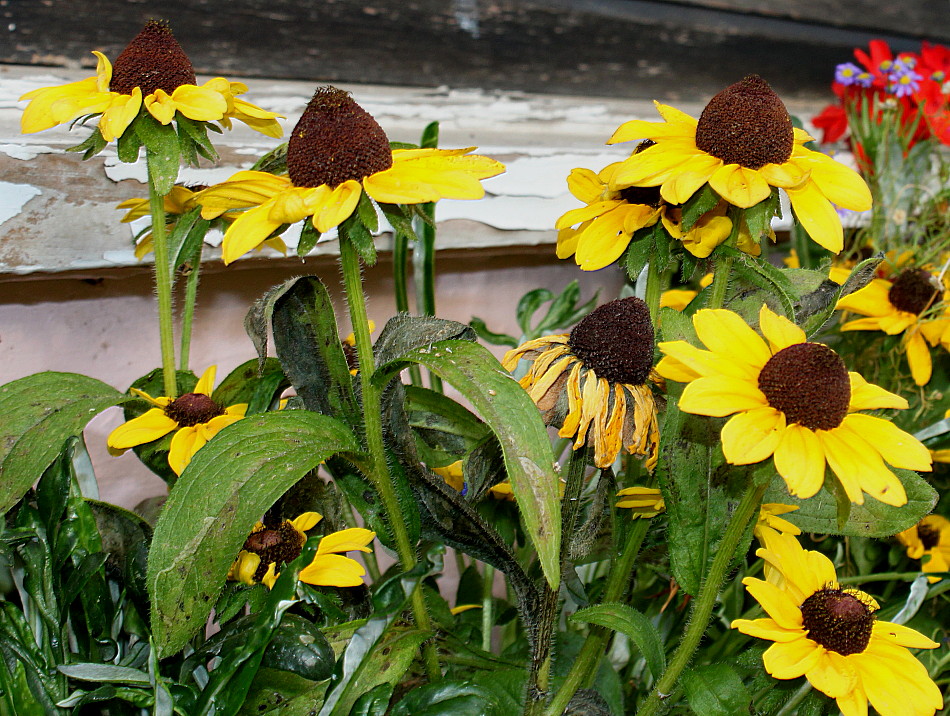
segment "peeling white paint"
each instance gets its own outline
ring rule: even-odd
[[[31,160],[42,154],[58,153],[60,150],[48,146],[40,145],[32,145],[7,143],[8,144],[0,144],[0,152],[13,159],[26,160]]]
[[[39,188],[28,184],[17,184],[0,181],[0,225],[20,213],[25,205],[35,196],[39,196],[42,192]]]

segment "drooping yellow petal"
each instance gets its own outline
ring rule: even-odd
[[[318,189],[327,189],[325,194],[318,195],[314,193],[312,200],[313,210],[313,223],[317,231],[323,233],[338,225],[350,217],[357,207],[362,190],[361,184],[354,180],[348,180],[333,188],[322,187]]]
[[[809,183],[813,183],[822,194],[831,202],[841,207],[856,211],[865,211],[871,208],[872,202],[871,192],[864,180],[858,173],[824,154],[801,147],[796,147],[793,151],[791,163],[809,172]]]
[[[589,169],[583,168],[574,168],[569,174],[567,180],[568,188],[571,194],[586,204],[591,204],[599,200],[606,188],[604,183],[599,176]]]
[[[631,239],[631,233],[625,231],[624,226],[625,217],[620,205],[615,210],[608,212],[593,221],[579,237],[579,241],[575,254],[576,263],[583,270],[589,271],[602,269],[616,261],[627,247]]]
[[[153,408],[121,425],[111,432],[107,439],[107,445],[111,450],[123,451],[132,447],[152,442],[159,439],[178,427],[177,423],[166,415],[164,410],[160,408]]]
[[[866,316],[885,316],[894,312],[895,308],[889,299],[889,292],[893,284],[885,279],[874,279],[870,283],[858,290],[841,298],[836,305],[836,309],[854,312]]]
[[[914,382],[919,386],[924,386],[929,382],[932,374],[932,362],[929,348],[920,330],[912,330],[905,334],[904,343],[905,352]]]
[[[742,208],[749,208],[769,197],[771,188],[764,178],[755,170],[746,168],[736,164],[727,164],[716,170],[708,180],[711,188],[732,205]]]
[[[736,415],[729,420],[721,431],[722,448],[727,461],[732,464],[752,464],[763,461],[773,454],[785,430],[785,419],[783,414],[770,407],[760,407]]]
[[[661,187],[661,195],[664,199],[672,204],[683,204],[705,184],[711,180],[711,178],[722,165],[722,161],[703,153],[698,153],[691,156],[674,170],[667,172],[668,176],[664,180]]]
[[[619,200],[594,201],[586,206],[571,210],[562,215],[555,223],[555,228],[559,230],[585,222],[599,217],[625,202]]]
[[[316,556],[312,563],[301,570],[298,575],[299,580],[312,585],[323,586],[350,587],[363,585],[363,577],[366,572],[362,565],[351,558],[336,554],[325,554]]]
[[[250,586],[254,584],[254,576],[257,571],[260,564],[260,555],[245,550],[241,550],[238,557],[232,565],[228,572],[227,579],[234,581],[239,581]]]
[[[791,495],[804,499],[814,496],[821,488],[825,473],[825,457],[821,442],[813,431],[801,425],[795,424],[787,426],[775,450],[774,461],[776,469],[785,481]]]
[[[104,111],[99,121],[98,126],[103,137],[108,143],[121,136],[122,136],[139,112],[142,105],[142,96],[140,88],[135,87],[130,95],[113,95],[109,108]]]
[[[421,149],[417,150],[393,150],[393,166],[363,179],[363,186],[371,197],[381,202],[410,204],[436,201],[443,198],[462,199],[479,199],[485,195],[481,180],[500,174],[505,170],[504,164],[483,156],[465,154],[475,148],[458,150]]]
[[[843,231],[840,219],[833,205],[817,187],[812,182],[807,182],[800,187],[793,189],[785,189],[797,218],[810,237],[821,246],[836,254],[843,249]]]
[[[178,86],[173,92],[171,98],[177,110],[190,119],[198,121],[211,121],[221,119],[228,110],[228,104],[226,98],[212,87],[187,84]]]
[[[170,468],[179,476],[190,462],[194,455],[207,441],[200,432],[193,427],[182,427],[175,433],[170,444],[168,460]]]
[[[226,266],[261,245],[281,224],[270,219],[271,200],[258,207],[249,209],[239,216],[228,229],[221,245],[222,258]]]

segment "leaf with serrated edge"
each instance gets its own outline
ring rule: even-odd
[[[230,566],[251,529],[271,505],[306,473],[333,454],[356,451],[356,440],[343,424],[327,416],[305,411],[287,411],[248,417],[229,426],[198,451],[171,491],[155,528],[148,564],[148,583],[152,606],[152,624],[158,651],[163,655],[175,654],[206,621]]]

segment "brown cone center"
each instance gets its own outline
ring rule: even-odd
[[[926,550],[934,549],[939,543],[940,534],[938,530],[927,524],[920,524],[917,529],[919,539]]]
[[[290,521],[285,520],[275,528],[268,528],[250,535],[242,546],[244,550],[258,554],[260,558],[260,563],[253,577],[255,581],[261,581],[268,569],[270,563],[275,563],[278,571],[282,565],[291,562],[299,556],[305,541],[294,527]]]
[[[794,144],[793,125],[784,104],[765,81],[757,75],[751,75],[728,87],[712,98],[701,114],[696,131],[696,147],[728,164],[736,164],[751,169],[759,169],[769,163],[783,164],[790,158]]]
[[[295,187],[337,186],[349,180],[359,180],[392,167],[392,153],[387,136],[375,119],[358,105],[348,93],[332,87],[323,87],[316,92],[291,134],[287,150],[287,167],[289,176]]]
[[[845,656],[863,652],[870,641],[874,620],[872,610],[855,595],[839,589],[824,588],[816,592],[806,599],[800,607],[803,619],[803,626],[808,632],[808,638],[829,649]]]
[[[620,190],[620,197],[629,204],[645,205],[657,208],[661,205],[662,201],[660,190],[660,186],[654,187],[630,187]]]
[[[798,423],[812,430],[830,430],[839,426],[848,412],[851,394],[849,374],[841,358],[827,346],[815,343],[802,343],[790,346],[773,355],[763,368],[758,379],[759,388],[765,395],[770,406],[784,413],[787,424]]]
[[[225,414],[225,409],[208,396],[198,393],[187,393],[177,398],[167,405],[164,410],[166,415],[173,420],[181,427],[189,427],[208,422],[213,418]]]
[[[193,66],[166,23],[151,20],[119,55],[113,64],[110,90],[121,94],[130,95],[135,87],[139,87],[144,97],[161,88],[170,95],[178,86],[197,83]]]
[[[902,272],[893,282],[888,294],[888,300],[897,309],[918,315],[931,305],[939,295],[939,290],[933,285],[931,273],[924,269],[909,269]]]
[[[575,356],[598,376],[612,383],[624,383],[632,385],[641,385],[645,383],[652,368],[654,349],[654,332],[648,309],[644,301],[634,296],[609,302],[595,309],[573,328],[568,340],[568,344]]]

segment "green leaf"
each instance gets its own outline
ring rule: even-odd
[[[125,163],[135,163],[138,159],[142,142],[138,135],[130,127],[118,137],[116,142],[118,159]]]
[[[64,443],[68,438],[80,434],[87,423],[102,410],[130,399],[101,381],[73,373],[45,372],[32,375],[0,386],[0,514],[4,513],[18,501],[59,455]]]
[[[260,158],[251,168],[251,170],[265,172],[277,175],[287,175],[286,159],[288,142],[284,142]]]
[[[683,204],[681,229],[684,234],[690,230],[703,215],[717,206],[720,200],[720,196],[706,183]]]
[[[344,419],[350,426],[359,426],[362,421],[347,363],[337,331],[332,302],[324,285],[318,278],[312,276],[292,279],[270,290],[252,306],[245,319],[245,328],[257,348],[260,358],[259,369],[264,369],[269,324],[273,325],[274,342],[283,371],[308,409]]]
[[[622,264],[630,281],[635,281],[649,262],[654,252],[654,244],[651,231],[642,229],[635,233],[622,258]]]
[[[755,316],[744,316],[748,322],[758,323],[758,310],[764,302],[771,308],[795,322],[795,293],[793,285],[784,272],[760,257],[755,257],[722,244],[716,250],[716,255],[727,255],[735,258],[733,269],[737,277],[759,289],[763,293],[754,295],[744,302],[755,308]],[[734,305],[729,306],[741,313]]]
[[[442,467],[453,462],[469,452],[490,433],[488,427],[463,406],[439,392],[415,386],[406,385],[406,410],[410,424],[423,443],[432,453],[445,455],[444,462],[425,462],[433,467]]]
[[[470,402],[496,435],[502,447],[507,472],[529,536],[538,553],[543,572],[550,585],[558,586],[560,578],[560,498],[550,442],[539,412],[529,396],[500,365],[487,349],[477,344],[464,341],[437,341],[429,347],[414,348],[379,365],[373,377],[374,384],[382,388],[410,363],[421,364],[452,385]]]
[[[309,254],[317,244],[321,236],[321,232],[317,231],[311,220],[304,220],[298,242],[296,252],[298,257],[303,257]]]
[[[424,129],[421,136],[420,145],[421,148],[435,148],[438,146],[439,134],[439,121],[432,121]]]
[[[531,319],[533,315],[543,303],[549,301],[554,297],[553,293],[546,289],[542,288],[538,288],[528,292],[521,297],[515,311],[517,320],[523,334],[527,334],[531,332]]]
[[[631,607],[621,604],[599,604],[585,609],[581,609],[571,616],[571,621],[596,624],[626,635],[639,648],[654,679],[658,679],[666,667],[666,661],[663,643],[658,631],[649,618]]]
[[[146,571],[148,552],[153,530],[146,521],[134,513],[112,504],[93,500],[86,500],[95,518],[102,545],[102,550],[109,555],[108,564],[121,578],[123,584],[130,594],[140,605],[147,605],[147,594]]]
[[[418,237],[412,224],[411,215],[406,208],[401,205],[376,202],[389,223],[395,231],[414,240],[418,241]]]
[[[436,683],[425,684],[412,690],[389,711],[389,716],[448,716],[452,714],[476,714],[485,712],[493,700],[491,692],[484,688],[466,681],[443,680]]]
[[[257,360],[253,359],[238,366],[221,381],[211,396],[218,404],[227,406],[244,403],[248,404],[247,415],[254,414],[277,408],[276,402],[281,392],[290,384],[276,359],[267,358],[259,371]]]
[[[359,697],[349,712],[349,716],[385,716],[388,710],[389,703],[394,690],[394,685],[387,682],[378,685],[365,693]]]
[[[200,121],[191,119],[178,112],[175,122],[177,126],[179,135],[180,145],[184,144],[186,139],[190,139],[191,142],[202,156],[212,162],[216,162],[218,158],[218,154],[213,145],[208,138],[207,131],[207,123]]]
[[[354,213],[338,226],[339,241],[351,241],[353,245],[363,262],[368,266],[374,266],[377,260],[377,254],[373,237],[369,230],[364,224],[358,213]]]
[[[268,714],[283,716],[311,716],[319,710],[323,703],[329,680],[315,683],[290,672],[274,670],[261,666],[255,676],[244,703],[238,712],[239,716],[262,716]]]
[[[74,663],[72,664],[61,664],[56,667],[60,672],[71,678],[84,681],[138,685],[150,685],[148,674],[136,669],[111,664],[95,663]]]
[[[145,147],[148,170],[157,192],[163,196],[168,194],[176,181],[180,166],[180,153],[178,137],[173,124],[162,125],[147,112],[141,112],[126,132],[133,130]]]
[[[770,232],[772,219],[780,209],[778,189],[773,187],[769,197],[743,211],[742,216],[752,240],[758,242],[762,236],[767,236]]]
[[[359,202],[357,208],[357,215],[360,221],[370,233],[374,233],[378,231],[379,225],[378,215],[374,203],[364,190],[360,195]]]
[[[230,566],[251,529],[269,507],[307,472],[334,454],[358,449],[354,437],[345,426],[328,416],[302,411],[285,411],[248,417],[225,428],[196,454],[171,491],[155,529],[148,563],[148,583],[152,604],[152,628],[160,655],[175,654],[198,629],[202,628]]]
[[[733,716],[740,713],[748,713],[752,700],[752,696],[735,670],[726,664],[718,663],[695,667],[684,672],[682,676],[682,684],[693,713],[709,716]]]
[[[69,152],[83,152],[82,160],[87,160],[99,153],[109,145],[103,137],[97,125],[88,138],[78,145],[65,149]]]
[[[798,510],[783,516],[806,532],[825,534],[867,537],[888,537],[911,527],[931,512],[939,496],[926,480],[913,471],[888,467],[902,482],[909,502],[901,507],[890,506],[865,494],[863,505],[851,504],[846,523],[840,526],[838,520],[838,507],[836,497],[828,490],[828,481],[837,486],[837,478],[832,475],[817,494],[807,499],[800,499],[789,494],[783,480],[775,479],[765,494],[764,501],[798,506]]]
[[[487,325],[483,319],[476,317],[472,317],[468,324],[475,332],[480,340],[496,345],[504,345],[513,348],[518,347],[518,342],[517,338],[508,334],[496,333],[488,329]]]

